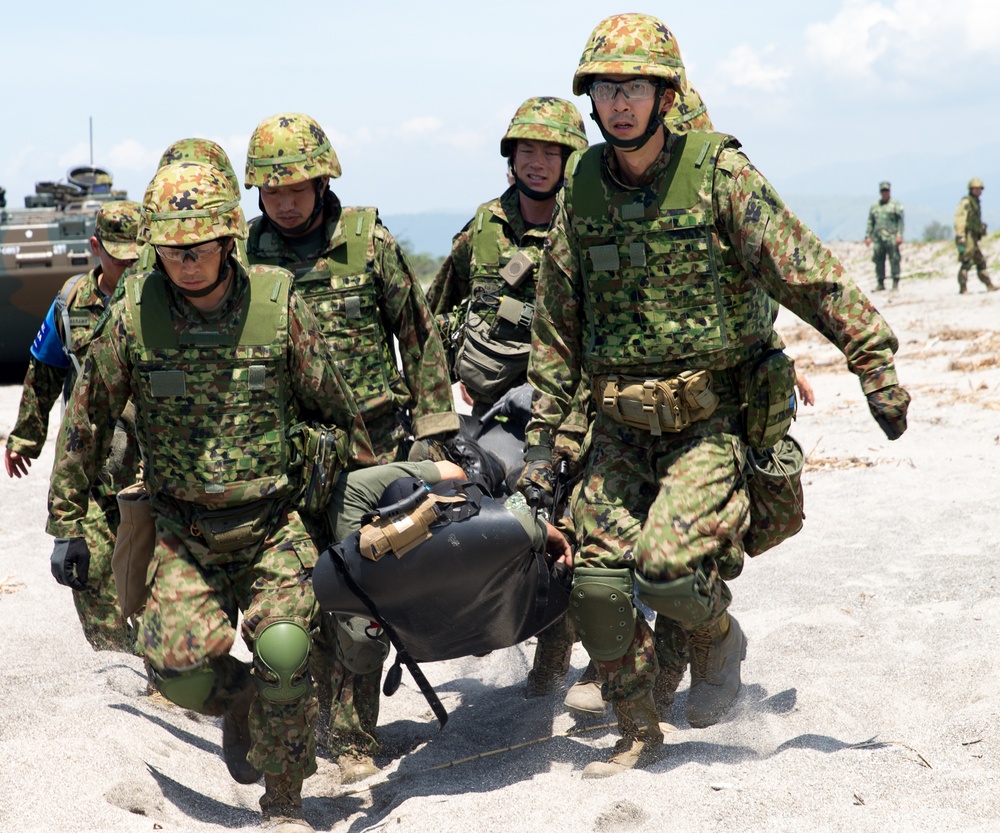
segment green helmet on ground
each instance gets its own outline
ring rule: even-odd
[[[968,186],[969,190],[976,188],[984,188],[983,180],[977,177],[969,180]]]
[[[586,93],[592,75],[629,75],[660,79],[681,94],[686,88],[685,70],[679,48],[670,30],[657,18],[643,14],[629,13],[611,16],[602,21],[593,31],[585,47],[573,80],[573,94],[580,95]]]
[[[306,114],[282,113],[264,119],[256,128],[249,142],[244,181],[245,188],[269,186],[278,187],[326,176],[337,179],[341,174],[340,163],[325,133],[316,121]]]
[[[528,98],[516,111],[505,134],[500,143],[501,156],[508,158],[514,154],[516,140],[521,139],[555,143],[568,148],[572,151],[584,149],[589,146],[581,114],[571,102],[558,98],[547,96]]]
[[[170,163],[180,161],[196,161],[208,164],[225,174],[234,193],[239,193],[239,181],[232,164],[226,152],[220,145],[213,141],[201,138],[185,138],[172,143],[163,154],[157,166],[158,169]]]
[[[119,260],[135,260],[138,255],[137,239],[140,225],[141,207],[137,202],[126,200],[115,200],[102,203],[96,217],[95,235],[109,254]]]
[[[181,161],[167,164],[156,172],[145,193],[143,204],[143,238],[152,245],[187,246],[224,238],[247,239],[247,227],[238,196],[231,187],[224,173],[205,163],[192,161]]]

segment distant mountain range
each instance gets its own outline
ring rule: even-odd
[[[878,197],[876,176],[872,194],[836,195],[819,195],[782,189],[781,194],[786,203],[823,241],[863,241],[869,208]],[[473,216],[476,206],[471,206],[465,211],[382,215],[382,219],[394,236],[405,242],[411,251],[441,257],[448,255],[452,238]],[[949,181],[945,184],[928,184],[918,189],[893,188],[893,195],[904,204],[906,239],[912,242],[922,240],[925,228],[933,222],[938,222],[950,229],[955,208],[965,192],[966,179],[956,183]],[[993,176],[983,173],[987,186],[983,196],[984,218],[992,230],[1000,230],[1000,172]],[[989,190],[992,182],[995,190]]]

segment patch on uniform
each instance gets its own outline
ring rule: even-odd
[[[248,389],[252,391],[260,390],[264,390],[266,375],[266,367],[262,365],[253,365],[248,368]]]
[[[620,263],[618,249],[615,244],[607,244],[603,245],[597,245],[589,247],[588,252],[592,262],[593,269],[596,271],[615,271],[619,269]]]
[[[644,242],[634,242],[629,244],[629,254],[630,262],[632,267],[646,267],[646,251]]]
[[[356,295],[354,296],[348,296],[345,300],[345,313],[347,318],[352,319],[356,319],[361,318],[361,297]]]
[[[150,372],[150,388],[152,397],[163,397],[184,396],[186,392],[185,373],[179,370],[162,370]]]
[[[631,203],[623,205],[621,209],[622,218],[625,220],[634,220],[643,218],[645,214],[645,205],[640,202],[636,203]]]

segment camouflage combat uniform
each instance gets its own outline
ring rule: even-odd
[[[873,251],[872,257],[875,267],[878,289],[885,289],[885,260],[889,260],[893,288],[897,288],[900,277],[900,264],[901,258],[898,240],[902,240],[904,233],[904,209],[900,202],[888,196],[876,202],[870,208],[865,236],[872,241]]]
[[[96,466],[110,442],[110,426],[131,397],[137,404],[141,441],[150,461],[147,476],[156,523],[156,548],[148,575],[150,594],[140,628],[140,643],[152,668],[160,678],[212,662],[218,666],[218,683],[203,708],[206,714],[222,714],[245,683],[242,663],[230,657],[237,611],[243,611],[242,635],[250,647],[262,627],[275,620],[293,620],[311,628],[317,613],[309,575],[319,555],[291,502],[297,484],[288,471],[286,429],[304,407],[349,431],[341,444],[355,464],[372,464],[373,455],[357,409],[308,308],[294,293],[288,296],[286,342],[272,349],[247,349],[243,359],[231,351],[194,346],[200,333],[208,346],[235,339],[246,314],[251,279],[239,269],[233,290],[216,317],[207,321],[155,271],[132,279],[128,293],[159,285],[166,305],[161,314],[172,320],[180,348],[143,349],[137,338],[131,298],[117,303],[92,343],[89,359],[73,395],[59,441],[62,450],[51,479],[49,533],[63,538],[81,535],[89,483],[96,477]],[[289,704],[277,705],[256,697],[251,713],[251,764],[265,772],[298,772],[304,777],[315,771],[312,725],[315,718],[315,695],[311,693]],[[213,552],[191,527],[200,510],[243,506],[265,499],[274,506],[267,536],[261,544],[226,553]],[[263,396],[248,395],[236,385],[220,390],[221,368],[227,364],[236,383],[255,375],[250,363],[271,364]],[[189,387],[174,401],[175,414],[158,414],[156,379],[179,373]],[[292,278],[284,272],[261,266],[250,273],[257,276],[256,293]],[[274,384],[282,376],[289,389],[280,391]],[[249,431],[261,446],[246,445]],[[144,292],[144,313],[150,306],[150,292]]]
[[[960,263],[958,278],[960,292],[966,292],[968,273],[971,267],[975,266],[980,281],[991,291],[995,288],[988,273],[986,260],[979,246],[979,242],[986,234],[986,225],[982,221],[979,197],[971,193],[972,183],[977,182],[982,188],[981,180],[971,180],[970,185],[970,193],[963,197],[958,204],[954,218],[955,239]]]
[[[358,405],[380,464],[406,459],[406,416],[413,436],[418,440],[449,439],[459,428],[444,347],[419,284],[396,241],[380,221],[375,207],[343,207],[332,190],[322,192],[322,225],[304,238],[286,237],[266,215],[252,221],[247,246],[250,263],[279,265],[293,272],[295,289],[312,308]],[[244,187],[279,186],[341,175],[340,164],[322,128],[305,114],[280,114],[262,121],[251,136]],[[379,750],[375,736],[381,670],[353,675],[337,661],[328,672],[324,658],[333,655],[336,639],[329,631],[330,619],[324,616],[313,658],[313,675],[322,687],[332,678],[333,699],[327,748],[335,755],[371,755]],[[394,337],[398,345],[402,373],[397,365]],[[321,691],[321,704],[330,695]]]
[[[890,329],[833,256],[789,210],[728,136],[692,132],[686,136],[667,135],[666,145],[639,188],[625,187],[618,178],[616,157],[609,146],[596,146],[570,162],[566,188],[560,196],[540,275],[529,380],[538,392],[527,444],[544,446],[561,421],[579,381],[616,373],[665,380],[684,370],[709,369],[721,401],[714,415],[677,433],[658,436],[619,424],[598,410],[581,493],[571,509],[581,548],[576,567],[628,568],[655,582],[699,574],[710,589],[713,617],[719,618],[731,599],[724,580],[738,576],[743,566],[742,538],[749,524],[747,491],[741,473],[747,450],[741,427],[736,380],[740,367],[778,340],[772,328],[768,295],[789,308],[843,349],[866,394],[896,383],[892,357],[898,344]],[[657,668],[650,628],[639,616],[631,644],[609,673],[604,692],[612,702],[634,699],[652,687]],[[655,221],[660,231],[640,240]],[[681,623],[695,631],[706,622]]]
[[[99,285],[103,267],[99,265],[87,273],[73,277],[66,283],[53,303],[32,346],[16,423],[8,439],[8,449],[29,459],[38,459],[48,433],[50,412],[57,401],[68,394],[76,377],[75,365],[64,352],[65,324],[69,322],[68,345],[77,362],[83,362],[96,325],[109,302]],[[88,642],[97,650],[133,651],[135,647],[132,629],[120,611],[111,563],[120,516],[116,499],[117,492],[136,481],[139,464],[132,426],[122,422],[116,431],[112,451],[91,489],[87,514],[82,524],[91,556],[86,590],[72,590],[76,610]],[[134,257],[139,205],[130,202],[112,201],[101,206],[97,222],[96,232],[104,247],[118,255]],[[125,244],[128,252],[115,247]]]

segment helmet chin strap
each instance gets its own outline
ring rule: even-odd
[[[550,199],[556,195],[563,186],[566,165],[570,152],[568,148],[564,148],[562,155],[562,161],[560,174],[554,187],[544,192],[533,189],[520,179],[516,171],[512,160],[508,160],[508,165],[509,171],[514,180],[514,184],[518,191],[529,198],[540,202]]]
[[[260,195],[260,189],[258,189],[258,207],[262,214],[278,231],[283,237],[299,237],[305,235],[323,210],[323,202],[322,195],[328,183],[324,186],[322,178],[315,178],[315,185],[314,206],[308,218],[293,228],[287,229],[277,224],[266,212],[263,201]]]
[[[172,282],[174,287],[178,292],[186,297],[193,298],[200,298],[208,296],[218,288],[229,276],[230,273],[229,254],[221,260],[219,271],[215,281],[209,285],[200,289],[189,289]],[[158,254],[156,255],[156,267],[162,274],[168,275]]]
[[[627,140],[620,139],[607,131],[597,113],[592,100],[592,110],[590,116],[597,124],[601,133],[608,144],[626,151],[633,151],[642,148],[664,124],[664,115],[660,110],[660,104],[662,100],[664,91],[661,87],[657,86],[654,98],[654,105],[645,131],[639,136],[633,139]]]

